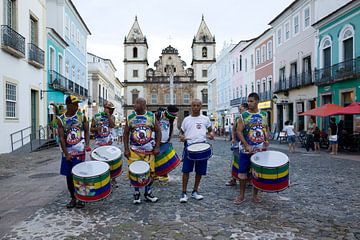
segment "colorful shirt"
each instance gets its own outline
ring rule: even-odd
[[[166,116],[165,112],[162,112],[160,117],[159,124],[161,131],[162,135],[161,139],[161,143],[167,143],[169,141],[170,135],[170,121]]]
[[[253,148],[253,151],[256,151],[256,149],[262,149],[264,143],[267,139],[267,129],[268,125],[267,120],[267,113],[262,111],[260,111],[257,113],[251,113],[247,111],[243,113],[242,114],[243,123],[244,127],[243,130],[243,134],[247,143]]]
[[[85,147],[84,128],[83,124],[84,116],[82,112],[78,111],[77,113],[70,117],[66,117],[65,113],[58,117],[64,129],[65,143],[68,153],[72,155],[72,156],[76,156],[85,154],[85,150],[84,149]]]
[[[130,147],[133,151],[147,154],[151,154],[153,149],[155,145],[155,115],[151,112],[147,112],[143,115],[137,115],[136,112],[132,112],[128,117],[127,120],[130,132]]]
[[[109,126],[109,121],[108,117],[105,112],[101,112],[94,115],[95,126],[96,128],[101,127],[100,134],[99,134],[97,130],[95,133],[95,143],[98,145],[102,146],[107,145],[111,145],[112,143],[112,130]]]

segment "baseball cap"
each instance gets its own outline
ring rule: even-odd
[[[79,99],[77,97],[73,95],[70,95],[66,98],[65,103],[67,104],[78,103],[79,101]]]
[[[107,101],[106,103],[105,101],[104,108],[107,108],[114,109],[115,107],[113,103],[109,101]]]

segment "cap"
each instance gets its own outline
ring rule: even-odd
[[[114,109],[115,107],[113,103],[109,101],[107,101],[106,103],[105,101],[104,108],[107,108]]]
[[[79,101],[79,99],[77,97],[73,95],[70,95],[66,98],[65,103],[67,104],[78,103]]]

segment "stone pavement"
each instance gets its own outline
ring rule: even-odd
[[[26,194],[21,194],[28,189],[16,188],[17,194],[8,194],[6,199],[1,198],[0,225],[2,239],[360,239],[360,162],[334,156],[324,153],[319,154],[307,153],[301,150],[297,153],[289,155],[291,187],[279,193],[261,193],[262,203],[256,204],[251,201],[251,188],[246,189],[246,202],[239,206],[233,204],[233,200],[238,193],[240,187],[226,187],[225,183],[230,175],[230,161],[231,155],[229,142],[222,140],[212,141],[214,154],[208,165],[208,175],[201,180],[200,191],[205,197],[201,202],[191,199],[185,204],[179,204],[181,189],[181,170],[180,166],[171,173],[171,180],[166,183],[154,183],[154,192],[161,200],[157,203],[148,203],[144,201],[139,205],[132,205],[132,190],[124,172],[118,180],[119,185],[108,198],[100,202],[88,204],[84,209],[67,210],[64,206],[68,200],[68,196],[63,177],[49,175],[58,171],[54,166],[59,165],[57,148],[3,162],[4,156],[0,155],[0,177],[0,183],[2,187],[1,196],[8,191],[14,191],[14,186],[28,185],[36,180],[38,185],[47,190],[39,198],[30,200],[33,205],[22,221],[19,217],[11,227],[6,222],[12,213],[27,208],[9,203],[8,213],[3,205],[10,201],[18,199],[26,203]],[[274,149],[287,152],[285,145],[273,144]],[[174,147],[180,154],[182,149],[181,144],[175,140]],[[189,193],[192,188],[194,175],[192,173],[188,188]],[[43,178],[30,177],[41,172],[46,173]],[[21,166],[13,168],[15,162]],[[35,197],[38,192],[33,190]],[[25,158],[31,158],[32,163]],[[23,167],[28,163],[30,167]]]

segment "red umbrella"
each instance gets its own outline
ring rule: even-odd
[[[347,115],[360,114],[360,102],[355,102],[346,107],[341,110],[338,111],[334,114],[339,115]]]
[[[325,117],[333,115],[337,112],[345,108],[334,104],[326,104],[317,108],[309,110],[298,115],[307,116],[314,116]]]

